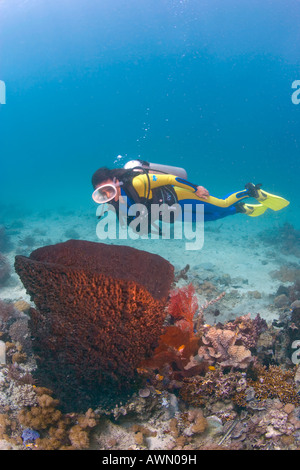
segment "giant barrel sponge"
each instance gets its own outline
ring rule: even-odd
[[[143,359],[150,355],[161,333],[166,313],[165,308],[174,275],[174,268],[169,262],[157,255],[129,247],[78,240],[70,240],[63,243],[42,247],[32,252],[29,257],[15,256],[15,268],[35,306],[30,312],[30,325],[38,366],[44,370],[50,384],[59,384],[64,387],[73,387],[82,386],[93,389],[108,384],[118,387],[126,386],[135,375],[135,371]]]

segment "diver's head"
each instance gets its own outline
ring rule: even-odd
[[[92,183],[94,190],[92,197],[96,203],[100,204],[108,202],[113,200],[116,202],[118,201],[121,193],[120,186],[122,185],[122,181],[120,179],[126,172],[126,170],[120,169],[109,169],[105,167],[102,167],[95,172],[92,177]]]
[[[111,181],[115,178],[120,181],[123,181],[123,176],[128,173],[128,170],[126,170],[122,168],[110,169],[106,167],[101,167],[93,174],[92,179],[92,184],[94,188],[94,189],[101,184],[109,180],[111,180]]]

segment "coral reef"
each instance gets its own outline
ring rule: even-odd
[[[235,332],[227,329],[221,329],[213,327],[209,327],[202,337],[202,341],[203,345],[199,348],[197,358],[198,361],[205,361],[212,365],[219,363],[221,367],[226,367],[243,369],[247,368],[252,360],[251,351],[242,345],[237,345],[236,342],[238,338]],[[191,364],[195,361],[194,357],[190,364],[185,367],[189,368]]]
[[[265,400],[268,398],[279,398],[280,401],[285,404],[291,403],[298,406],[300,405],[300,397],[297,392],[294,379],[295,373],[295,369],[285,370],[278,366],[272,365],[268,368],[257,364],[256,371],[257,376],[255,380],[251,379],[248,380],[248,385],[254,389],[255,397],[261,400]]]
[[[237,342],[241,342],[244,346],[251,350],[256,347],[259,336],[265,331],[267,330],[268,326],[266,320],[262,319],[258,313],[252,321],[251,314],[241,316],[237,317],[233,322],[226,322],[226,329],[233,331],[238,335]]]
[[[189,405],[198,407],[206,405],[208,401],[212,403],[222,400],[234,399],[237,393],[244,389],[246,387],[245,382],[245,373],[234,371],[225,374],[220,367],[218,369],[210,370],[203,376],[194,376],[189,378],[185,378],[180,389],[180,397]]]
[[[248,314],[229,321],[211,326],[200,322],[198,330],[192,329],[189,324],[195,324],[195,309],[187,312],[176,307],[173,315],[169,309],[158,345],[151,357],[138,368],[139,378],[136,383],[140,387],[112,408],[100,402],[98,407],[82,412],[72,410],[66,413],[52,391],[44,387],[36,386],[30,375],[27,362],[16,362],[14,358],[25,354],[19,341],[18,326],[25,327],[27,316],[11,304],[2,304],[8,362],[0,371],[0,436],[8,446],[19,449],[24,448],[48,450],[74,450],[94,448],[108,450],[143,450],[147,449],[184,450],[209,450],[298,449],[300,445],[300,371],[287,359],[293,332],[300,328],[299,301],[295,301],[287,311],[281,311],[279,319],[280,326],[268,325],[258,314],[253,318]],[[199,350],[206,354],[200,359]],[[85,407],[89,400],[80,402]],[[190,298],[189,305],[194,305]]]
[[[205,362],[212,366],[217,364],[225,368],[245,369],[250,365],[253,360],[251,353],[251,349],[255,348],[259,336],[266,328],[266,322],[261,319],[258,314],[253,321],[249,315],[239,317],[233,322],[229,322],[225,325],[219,324],[216,326],[204,325],[199,332],[201,336],[201,343],[197,355],[191,358],[190,362],[185,366],[186,370],[192,367],[198,362]]]
[[[281,403],[286,404],[300,405],[300,400],[294,379],[295,374],[295,370],[284,370],[278,366],[271,366],[267,368],[261,365],[257,365],[246,373],[232,371],[228,374],[219,368],[213,371],[209,371],[204,377],[200,376],[195,376],[184,379],[180,392],[182,399],[193,406],[201,406],[214,403],[220,400],[225,400],[230,399],[235,404],[240,407],[247,407],[250,401],[254,400],[261,403],[269,399],[279,399]]]
[[[62,396],[74,406],[80,395],[80,390],[84,389],[82,397],[86,402],[89,391],[92,400],[106,389],[112,389],[111,384],[114,383],[114,390],[128,387],[134,377],[135,371],[142,360],[150,354],[161,334],[166,313],[164,309],[173,279],[174,270],[172,265],[159,256],[124,246],[116,246],[77,240],[71,240],[67,242],[34,250],[30,257],[16,256],[15,268],[37,308],[30,310],[30,329],[34,339],[34,350],[38,360],[38,369],[42,383],[57,391],[62,401]]]
[[[288,288],[288,296],[289,300],[291,303],[299,299],[300,299],[300,280],[299,280],[295,282],[290,286]]]
[[[219,323],[217,326],[204,325],[200,331],[201,337],[201,343],[197,355],[191,358],[190,362],[186,365],[186,369],[192,368],[196,362],[205,362],[212,366],[217,364],[224,368],[247,369],[254,359],[250,350],[255,349],[259,336],[267,327],[266,322],[257,315],[253,321],[249,315],[245,315],[237,318],[232,322],[227,322],[225,326]]]
[[[269,298],[265,290],[256,289],[249,280],[217,271],[217,266],[209,262],[187,266],[174,275],[173,268],[162,258],[133,249],[80,241],[76,230],[68,232],[75,240],[35,250],[29,257],[17,256],[15,267],[32,300],[30,304],[17,296],[11,303],[0,301],[0,338],[6,346],[6,364],[0,365],[0,449],[6,445],[16,449],[71,450],[87,449],[120,450],[155,450],[300,449],[300,370],[293,358],[293,343],[300,340],[300,294],[299,267],[290,255],[286,260],[275,257],[275,247],[268,257],[282,264],[271,274],[275,287]],[[287,225],[281,230],[268,231],[266,243],[277,244],[282,253],[297,256],[299,233]],[[38,243],[36,236],[43,234],[33,229],[33,236],[23,236],[22,254]],[[275,320],[269,325],[263,318],[266,312]],[[174,288],[174,282],[180,282],[180,287]]]
[[[196,322],[197,328],[195,332],[190,326],[194,315],[188,317],[184,309],[178,308],[177,302],[172,302],[170,312],[174,311],[175,319],[175,324],[166,326],[159,343],[151,358],[142,362],[140,366],[143,374],[144,368],[153,370],[164,377],[164,382],[169,382],[169,386],[176,385],[176,380],[181,380],[185,377],[193,376],[198,374],[202,375],[210,369],[218,366],[229,369],[246,370],[255,359],[251,351],[256,351],[257,343],[260,336],[267,328],[266,322],[258,315],[252,320],[249,314],[237,318],[232,322],[228,322],[224,325],[220,324],[214,326],[203,324],[203,315],[205,307],[217,301],[224,296],[222,294],[218,298],[207,301],[205,305],[200,308],[200,315]],[[196,310],[191,310],[194,314]]]
[[[95,427],[98,423],[99,419],[92,409],[88,409],[85,414],[64,414],[58,409],[59,401],[52,397],[52,391],[41,387],[37,387],[31,391],[35,395],[35,399],[26,405],[23,403],[21,411],[11,412],[0,414],[0,438],[4,438],[7,442],[21,447],[23,445],[32,449],[45,450],[72,450],[85,449],[89,447],[89,437],[91,429]]]

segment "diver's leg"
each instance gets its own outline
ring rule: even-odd
[[[178,199],[178,203],[182,206],[182,210],[185,210],[185,214],[187,209],[184,209],[184,205],[190,205],[192,213],[196,215],[196,204],[204,204],[204,221],[210,221],[217,220],[238,213],[242,213],[254,217],[261,215],[267,210],[267,207],[261,204],[250,204],[243,202],[248,199],[254,197],[249,194],[247,190],[233,193],[226,196],[222,199],[209,196],[205,201],[192,193],[186,191],[177,192]],[[189,218],[193,219],[193,215]]]
[[[194,193],[185,189],[173,186],[175,191],[179,202],[183,200],[190,201],[195,201],[213,206],[216,208],[227,208],[239,202],[251,197],[246,189],[242,191],[231,193],[223,198],[218,198],[211,195],[205,199],[198,196]]]
[[[268,208],[277,211],[287,206],[290,203],[286,199],[266,192],[260,189],[260,185],[255,185],[250,183],[245,186],[245,191],[235,192],[221,199],[210,196],[205,201],[219,208],[229,208],[233,206],[236,207],[235,213],[243,213],[252,217],[256,217],[262,215]],[[254,198],[258,200],[259,204],[250,204],[244,201],[250,198]]]
[[[245,186],[245,190],[232,193],[222,198],[217,198],[210,195],[206,199],[200,198],[195,194],[182,189],[175,188],[179,203],[183,201],[194,204],[198,202],[204,204],[204,209],[205,219],[210,220],[216,220],[237,213],[243,213],[252,217],[256,217],[261,215],[269,208],[275,210],[279,210],[288,205],[290,203],[285,199],[268,193],[260,189],[260,185],[255,185],[250,183]],[[250,204],[245,201],[252,198],[258,199],[259,204]]]
[[[197,216],[197,206],[203,205],[204,213],[204,222],[213,221],[221,219],[228,216],[236,214],[236,209],[235,205],[227,207],[218,207],[206,202],[207,201],[200,201],[198,197],[197,199],[182,199],[177,202],[181,206],[182,212],[182,220],[186,222],[196,222]]]
[[[280,210],[288,205],[289,205],[289,201],[279,196],[274,195],[265,191],[261,189],[261,184],[254,185],[253,183],[248,183],[245,187],[248,192],[250,196],[258,200],[262,205],[275,211]]]
[[[234,204],[235,210],[236,208],[236,213],[242,213],[252,217],[256,217],[262,215],[267,209],[267,207],[262,204],[250,204],[241,202]]]

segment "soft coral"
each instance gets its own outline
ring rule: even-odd
[[[192,332],[193,328],[193,319],[196,312],[198,308],[198,302],[195,293],[195,289],[192,283],[188,284],[188,285],[181,288],[175,289],[170,293],[170,299],[168,305],[168,313],[176,320],[176,324],[184,329],[189,328]]]
[[[200,364],[195,367],[191,370],[185,370],[185,366],[189,363],[191,357],[195,355],[199,347],[200,337],[194,334],[194,328],[193,319],[198,307],[198,303],[193,285],[190,284],[181,288],[175,289],[170,293],[170,299],[168,305],[168,312],[175,321],[172,325],[166,326],[163,334],[160,338],[159,343],[152,357],[143,362],[142,367],[162,371],[165,365],[169,364],[170,368],[169,373],[172,377],[178,379],[194,373],[202,373],[206,368],[206,363]]]

